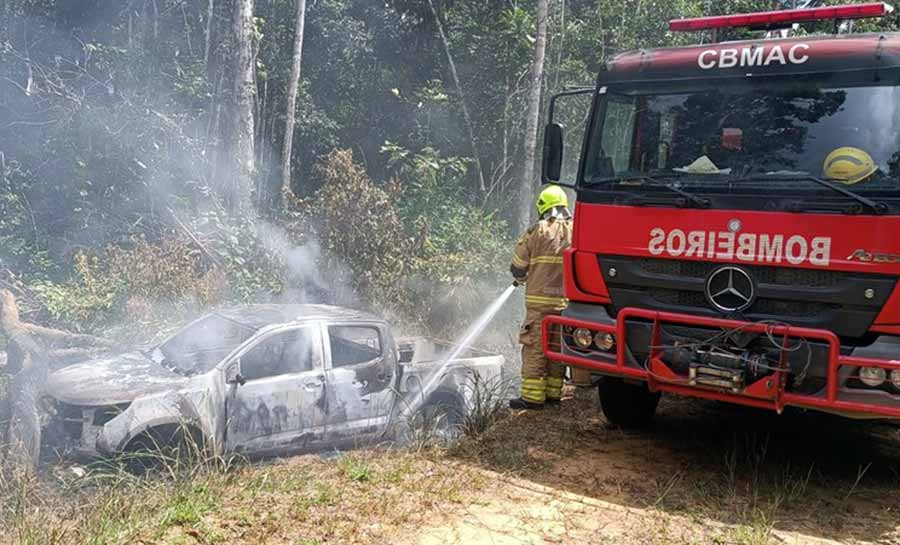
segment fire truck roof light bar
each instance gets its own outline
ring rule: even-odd
[[[879,2],[862,4],[839,6],[754,13],[672,20],[669,26],[671,31],[680,32],[696,31],[712,29],[746,27],[767,27],[784,24],[819,21],[860,19],[867,18],[883,17],[893,12],[894,8],[890,4]]]

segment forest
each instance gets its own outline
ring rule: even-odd
[[[28,318],[79,330],[129,335],[123,324],[151,324],[210,305],[265,300],[326,301],[380,309],[399,319],[439,331],[466,317],[504,282],[511,244],[530,221],[539,175],[540,136],[548,96],[568,87],[591,85],[607,59],[625,49],[682,43],[689,38],[668,32],[668,19],[773,7],[770,1],[573,0],[525,2],[514,0],[297,0],[78,0],[5,0],[0,19],[0,285],[15,292]]]

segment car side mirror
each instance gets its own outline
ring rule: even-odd
[[[247,381],[240,372],[240,367],[239,362],[237,362],[227,368],[225,374],[225,378],[226,384],[243,386]]]
[[[564,148],[563,139],[563,126],[557,123],[551,123],[545,126],[544,137],[544,143],[542,165],[542,179],[544,183],[559,182],[562,165]]]

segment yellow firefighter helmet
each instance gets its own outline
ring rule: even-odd
[[[558,207],[568,207],[568,198],[564,190],[558,186],[553,185],[546,188],[541,192],[536,203],[539,216],[543,216],[548,211]]]
[[[841,147],[831,152],[827,157],[823,166],[823,174],[825,178],[836,180],[848,185],[852,185],[865,180],[879,169],[870,155],[863,150],[853,147]]]

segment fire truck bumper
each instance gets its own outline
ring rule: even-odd
[[[630,308],[622,309],[613,319],[602,306],[574,304],[562,315],[547,317],[542,324],[544,352],[550,359],[590,370],[598,374],[645,382],[651,390],[722,401],[782,412],[785,407],[792,406],[833,413],[852,418],[883,418],[900,419],[900,386],[892,378],[900,376],[900,338],[884,337],[867,347],[842,347],[839,338],[830,331],[790,326],[786,324],[758,323]],[[866,385],[858,378],[863,369],[866,373],[885,378],[880,385]]]

